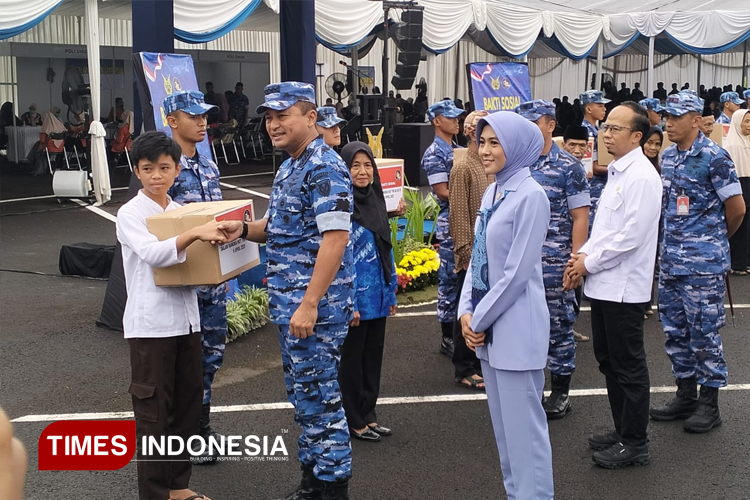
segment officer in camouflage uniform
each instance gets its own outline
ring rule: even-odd
[[[199,154],[195,146],[205,138],[207,122],[207,113],[218,106],[205,104],[203,93],[196,91],[180,91],[167,96],[164,101],[164,109],[174,139],[182,147],[181,170],[169,193],[173,200],[182,205],[195,202],[222,201],[222,195],[219,179],[220,174],[218,168],[212,159]],[[210,437],[221,438],[210,426],[211,387],[216,373],[223,363],[227,332],[226,305],[226,284],[214,287],[206,286],[197,289],[201,326],[203,362],[203,408],[201,416],[199,433],[206,441]],[[216,458],[206,451],[195,464],[214,463]]]
[[[706,432],[721,424],[718,402],[718,388],[727,385],[727,370],[719,329],[725,325],[724,295],[725,291],[724,275],[730,268],[728,237],[740,226],[745,210],[740,184],[733,164],[726,151],[707,138],[698,129],[703,109],[703,100],[693,93],[684,91],[668,97],[666,105],[667,120],[666,129],[670,139],[675,144],[666,149],[662,157],[663,205],[663,230],[658,300],[660,317],[666,336],[666,352],[671,361],[678,388],[676,396],[664,405],[652,408],[650,414],[653,420],[687,419],[684,424],[685,431]],[[701,385],[699,398],[696,384]]]
[[[348,483],[351,476],[351,457],[350,436],[338,382],[340,350],[353,316],[353,258],[349,238],[353,206],[352,183],[348,169],[341,158],[319,137],[315,127],[316,113],[314,86],[305,83],[284,82],[265,86],[265,102],[256,109],[257,114],[265,112],[267,130],[275,146],[292,155],[281,166],[274,180],[267,217],[257,223],[246,224],[243,236],[255,241],[267,241],[267,268],[271,321],[278,325],[283,367],[288,398],[295,408],[295,421],[303,429],[298,444],[303,476],[299,487],[287,500],[348,500]]]
[[[587,128],[590,138],[593,138],[593,173],[588,180],[591,203],[589,217],[589,232],[593,226],[593,223],[599,199],[607,181],[607,165],[599,165],[598,160],[598,129],[597,122],[603,120],[606,114],[606,109],[605,105],[612,101],[604,98],[601,91],[591,90],[579,94],[579,97],[585,118],[581,124]]]
[[[716,121],[717,124],[730,124],[733,113],[739,109],[742,104],[742,100],[740,98],[738,93],[734,92],[723,92],[720,97],[720,102],[722,106],[722,113]]]
[[[453,241],[449,229],[449,179],[453,164],[453,154],[452,137],[459,132],[458,118],[465,111],[456,107],[451,99],[435,102],[428,110],[428,118],[435,128],[435,140],[425,151],[421,163],[440,207],[435,235],[439,243],[440,266],[438,272],[438,293],[437,316],[441,325],[442,339],[440,352],[450,358],[453,358],[453,326],[457,318],[457,298],[458,284],[455,269]]]
[[[661,100],[654,98],[646,98],[639,101],[638,104],[647,110],[649,118],[650,125],[653,127],[658,127],[663,130],[663,126],[661,125],[662,119],[662,114],[664,109],[661,105]]]
[[[557,146],[551,138],[556,126],[555,104],[544,100],[533,100],[516,107],[515,112],[538,125],[545,141],[540,159],[530,168],[532,178],[544,188],[550,203],[550,223],[542,254],[543,272],[546,299],[550,315],[550,339],[548,355],[548,366],[551,376],[551,395],[543,400],[544,409],[549,419],[563,418],[572,408],[568,395],[571,377],[575,369],[575,344],[573,326],[577,316],[575,290],[563,290],[563,277],[567,263],[572,253],[576,253],[587,237],[590,200],[585,170],[580,162]]]

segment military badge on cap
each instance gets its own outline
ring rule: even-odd
[[[309,102],[316,105],[315,90],[313,85],[307,83],[291,81],[271,84],[266,86],[264,90],[265,98],[265,102],[256,108],[256,113],[260,114],[270,109],[278,111],[286,110],[297,102]]]
[[[165,114],[168,115],[176,111],[182,111],[190,115],[196,116],[203,115],[214,109],[218,110],[218,106],[206,104],[204,98],[204,94],[199,91],[179,91],[168,95],[164,100],[163,105]]]
[[[437,116],[445,116],[448,118],[457,118],[465,111],[457,107],[456,107],[453,101],[448,99],[434,103],[428,110],[428,119],[431,123]]]
[[[524,118],[535,123],[540,118],[545,115],[555,118],[556,115],[555,110],[555,105],[549,101],[538,99],[522,103],[515,108],[515,112]]]
[[[317,108],[317,115],[318,113],[316,124],[322,127],[327,129],[332,128],[346,122],[347,121],[339,117],[335,108],[330,106],[326,106]]]

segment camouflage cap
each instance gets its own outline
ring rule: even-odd
[[[535,122],[540,118],[545,115],[555,118],[556,117],[555,106],[552,102],[544,100],[538,99],[522,103],[516,107],[514,111],[526,119]]]
[[[736,92],[724,92],[720,97],[720,103],[731,102],[738,105],[740,105],[744,102],[739,98],[739,94]]]
[[[454,102],[449,99],[438,101],[428,108],[428,119],[431,123],[437,116],[445,116],[448,118],[456,118],[465,112],[465,111],[455,106]]]
[[[660,113],[664,111],[664,107],[662,107],[659,99],[655,98],[646,98],[639,101],[639,105],[647,109],[655,112]]]
[[[744,91],[743,94],[744,99],[750,99],[750,89],[748,89]]]
[[[335,108],[330,106],[317,107],[317,115],[318,113],[316,124],[322,127],[327,129],[332,128],[346,122],[347,121],[339,117]]]
[[[675,116],[681,116],[690,112],[694,112],[702,114],[704,106],[704,101],[693,92],[681,91],[679,93],[668,96],[666,101],[665,112],[668,114]]]
[[[606,104],[612,101],[611,100],[604,98],[602,92],[597,90],[590,90],[580,94],[579,97],[582,105],[593,103],[596,104]]]
[[[204,100],[204,94],[199,91],[178,91],[165,97],[163,104],[165,114],[168,115],[176,111],[182,111],[190,115],[195,116],[203,115],[214,109],[218,109],[218,106],[206,104]]]
[[[283,82],[267,85],[264,90],[265,98],[265,102],[256,108],[256,113],[260,114],[270,109],[278,111],[286,110],[297,102],[309,102],[316,105],[315,89],[313,85],[307,83],[290,81],[291,82]]]

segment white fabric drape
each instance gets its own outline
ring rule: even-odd
[[[434,51],[442,51],[453,47],[463,36],[467,30],[475,20],[474,10],[476,5],[481,3],[480,0],[469,1],[465,0],[432,0],[428,2],[420,2],[420,5],[424,5],[423,38],[423,44]]]
[[[174,24],[175,28],[193,33],[199,33],[215,31],[225,26],[235,19],[252,4],[256,4],[260,0],[212,0],[208,3],[204,0],[174,0]]]
[[[16,28],[31,24],[59,5],[63,0],[2,0],[2,15],[0,15],[0,31],[9,31]]]
[[[544,24],[544,17],[543,12],[524,8],[509,9],[507,5],[489,1],[486,5],[487,17],[486,22],[488,32],[503,49],[510,54],[519,56],[528,52],[536,41]]]
[[[96,0],[86,0],[86,9],[87,47],[89,82],[91,94],[92,115],[93,119],[89,131],[91,145],[90,161],[93,177],[93,186],[97,204],[107,203],[111,198],[111,189],[105,143],[105,130],[103,126],[98,120],[101,115],[100,110],[101,105],[100,96],[100,56],[98,4]]]
[[[383,8],[381,3],[367,0],[316,0],[315,7],[315,14],[316,34],[325,41],[333,45],[350,45],[356,43],[363,39],[375,26],[383,21]]]

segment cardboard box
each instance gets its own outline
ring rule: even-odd
[[[245,240],[240,239],[224,245],[213,245],[208,242],[197,241],[188,247],[186,262],[165,268],[154,269],[154,278],[156,286],[182,286],[217,285],[235,277],[260,263],[258,244]],[[214,220],[244,220],[249,222],[254,220],[254,209],[252,200],[234,200],[217,202],[193,203],[147,218],[146,223],[149,231],[162,241],[182,233],[187,230]]]
[[[391,212],[397,210],[400,201],[403,197],[404,175],[404,159],[391,159],[377,158],[375,161],[379,174],[386,204],[387,211]]]

